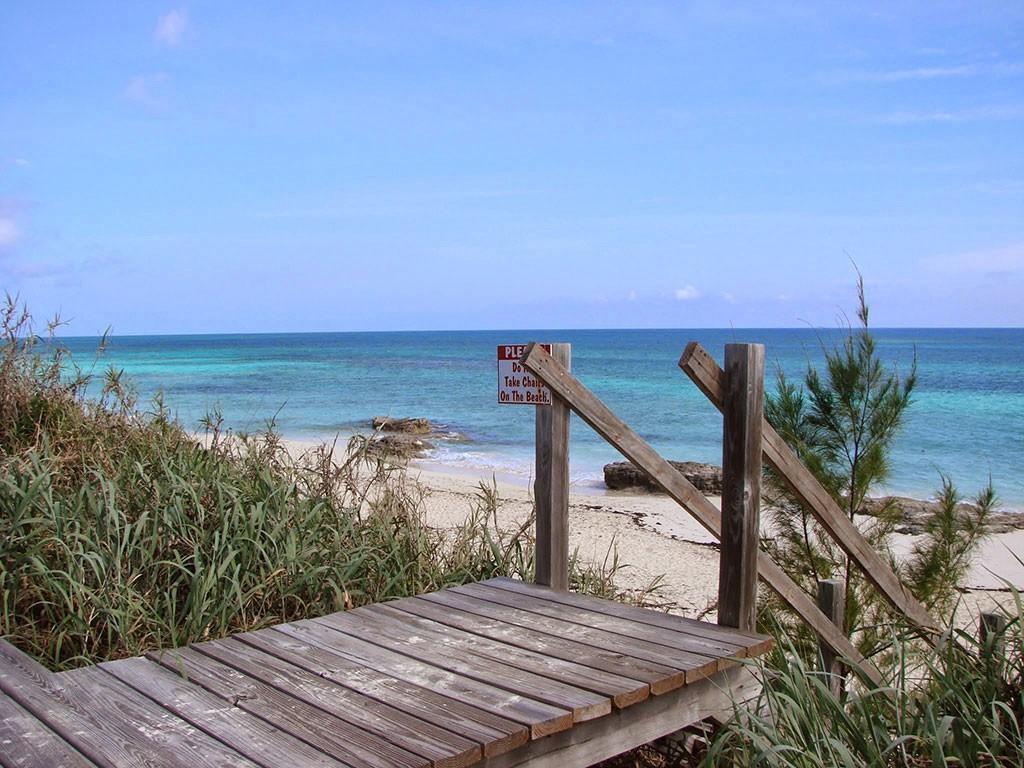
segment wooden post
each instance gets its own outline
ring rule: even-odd
[[[536,541],[535,582],[565,592],[569,587],[568,564],[568,500],[569,478],[569,432],[570,410],[564,399],[552,393],[553,404],[536,406],[536,475],[534,486],[536,517]],[[551,344],[551,356],[566,369],[571,370],[571,344]]]
[[[759,544],[759,516],[764,388],[764,346],[757,344],[727,344],[725,354],[726,391],[723,406],[723,468],[722,523],[719,579],[718,624],[752,632],[756,629],[757,560]]]
[[[839,628],[843,628],[845,607],[845,585],[842,579],[823,579],[817,581],[818,591],[817,597],[819,609]],[[837,698],[842,694],[845,671],[843,665],[839,662],[836,654],[828,644],[819,639],[819,651],[822,659],[823,669],[829,676],[828,680],[829,688]]]

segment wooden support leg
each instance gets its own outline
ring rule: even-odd
[[[838,627],[842,628],[843,624],[845,607],[845,583],[839,579],[824,579],[818,581],[818,606],[827,617]],[[823,669],[829,676],[829,687],[835,696],[839,697],[842,693],[845,674],[845,667],[839,662],[836,654],[829,645],[819,639],[819,649],[823,664]]]
[[[759,544],[759,517],[764,389],[764,346],[757,344],[727,344],[725,356],[726,391],[723,406],[723,479],[721,544],[718,613],[719,624],[753,632],[756,626],[757,559]]]
[[[562,591],[568,590],[568,498],[569,476],[569,432],[570,410],[566,402],[553,394],[553,404],[536,406],[536,477],[534,485],[536,516],[536,549],[535,582]],[[571,348],[569,344],[552,344],[552,357],[568,370],[571,366]]]

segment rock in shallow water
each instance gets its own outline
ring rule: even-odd
[[[428,434],[433,430],[430,421],[426,418],[419,417],[415,418],[397,418],[385,416],[375,416],[372,420],[372,428],[376,431],[395,433],[416,434]]]
[[[604,466],[604,479],[606,487],[610,489],[642,488],[647,490],[660,492],[660,488],[642,471],[630,462],[614,462]],[[722,488],[721,469],[715,465],[693,462],[670,461],[669,463],[700,491],[706,495],[721,496]]]

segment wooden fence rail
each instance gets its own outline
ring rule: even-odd
[[[936,632],[940,626],[921,603],[906,589],[887,562],[869,542],[783,439],[768,422],[764,421],[762,426],[764,458],[787,484],[801,502],[888,601],[920,628],[929,632]],[[691,342],[686,348],[679,362],[679,366],[718,409],[722,411],[726,392],[726,375],[707,351],[696,342]]]
[[[649,476],[672,498],[692,515],[715,537],[721,539],[721,513],[710,501],[579,381],[569,371],[538,344],[529,344],[520,360],[521,364],[551,389],[552,393],[621,453]],[[765,554],[759,552],[757,556],[758,575],[838,654],[856,664],[866,677],[877,684],[881,683],[880,673],[818,607],[816,603]]]

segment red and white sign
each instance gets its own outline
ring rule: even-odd
[[[549,405],[553,402],[550,390],[520,364],[519,360],[525,352],[527,344],[508,344],[497,346],[498,400],[499,404]],[[548,344],[541,344],[542,349],[550,353],[552,347]]]

